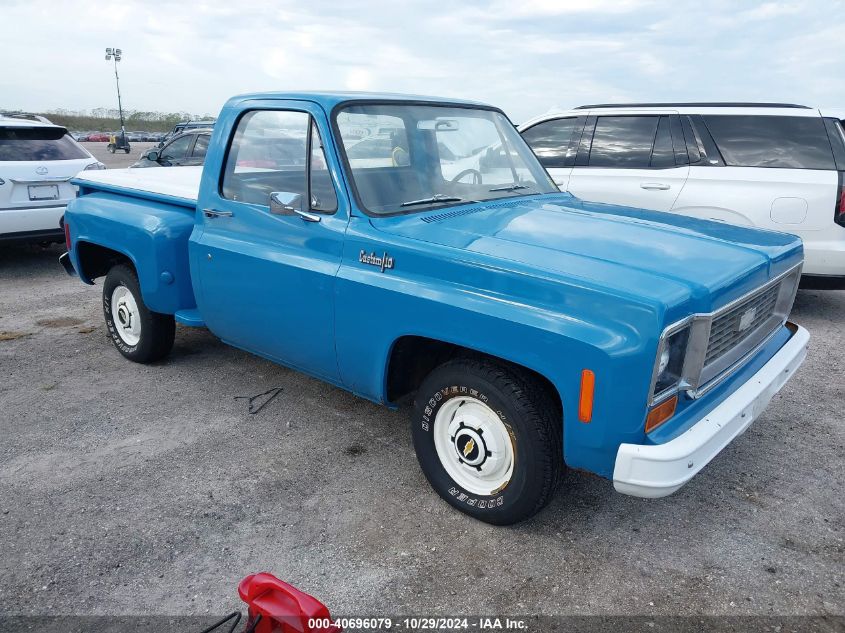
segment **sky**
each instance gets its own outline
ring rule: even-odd
[[[182,2],[150,0],[0,0],[0,108],[42,111],[62,108],[72,110],[117,107],[113,70],[103,53],[108,45],[124,50],[119,67],[124,108],[135,110],[215,114],[230,95],[267,90],[373,90],[475,99],[499,106],[517,123],[547,111],[588,103],[644,101],[764,101],[795,102],[824,107],[845,107],[844,1],[788,2],[613,0],[462,0],[373,2],[312,0],[202,0]]]

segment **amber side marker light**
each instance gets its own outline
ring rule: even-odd
[[[595,381],[595,375],[593,371],[584,368],[581,377],[581,384],[579,404],[579,420],[588,424],[591,420],[592,416]]]
[[[645,432],[649,433],[674,415],[678,401],[678,396],[675,395],[654,408],[648,414],[645,427]]]

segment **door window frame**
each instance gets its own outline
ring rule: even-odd
[[[326,143],[322,141],[322,147],[331,185],[334,190],[336,203],[333,210],[313,209],[311,203],[311,167],[312,129],[316,127],[321,140],[323,136],[320,132],[320,126],[315,116],[305,108],[287,107],[267,107],[257,106],[246,109],[239,113],[231,128],[227,145],[219,172],[216,194],[220,199],[229,203],[243,204],[269,210],[270,206],[268,197],[267,204],[252,203],[235,200],[224,195],[223,190],[224,180],[227,174],[226,170],[234,139],[244,118],[248,115],[255,112],[287,112],[305,114],[307,118],[307,127],[305,149],[305,190],[303,194],[303,199],[307,204],[307,211],[327,216],[336,215],[340,207],[338,190],[326,150]]]

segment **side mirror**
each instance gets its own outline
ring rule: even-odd
[[[303,202],[301,194],[289,192],[272,192],[270,195],[270,212],[277,215],[291,215],[302,210]]]
[[[146,153],[145,158],[150,161],[156,162],[159,160],[160,156],[159,157],[159,152],[155,150],[150,150]]]
[[[299,215],[303,221],[310,222],[320,222],[321,215],[307,211],[303,207],[303,198],[302,194],[289,192],[272,192],[270,195],[270,213],[277,215]]]

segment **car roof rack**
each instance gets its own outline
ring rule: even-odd
[[[584,105],[575,107],[574,110],[589,109],[614,108],[637,107],[749,107],[782,108],[811,109],[809,106],[797,104],[764,102],[658,102],[654,103],[608,103]]]
[[[18,111],[0,111],[0,117],[17,119],[22,120],[28,120],[51,124],[53,123],[44,116]]]

